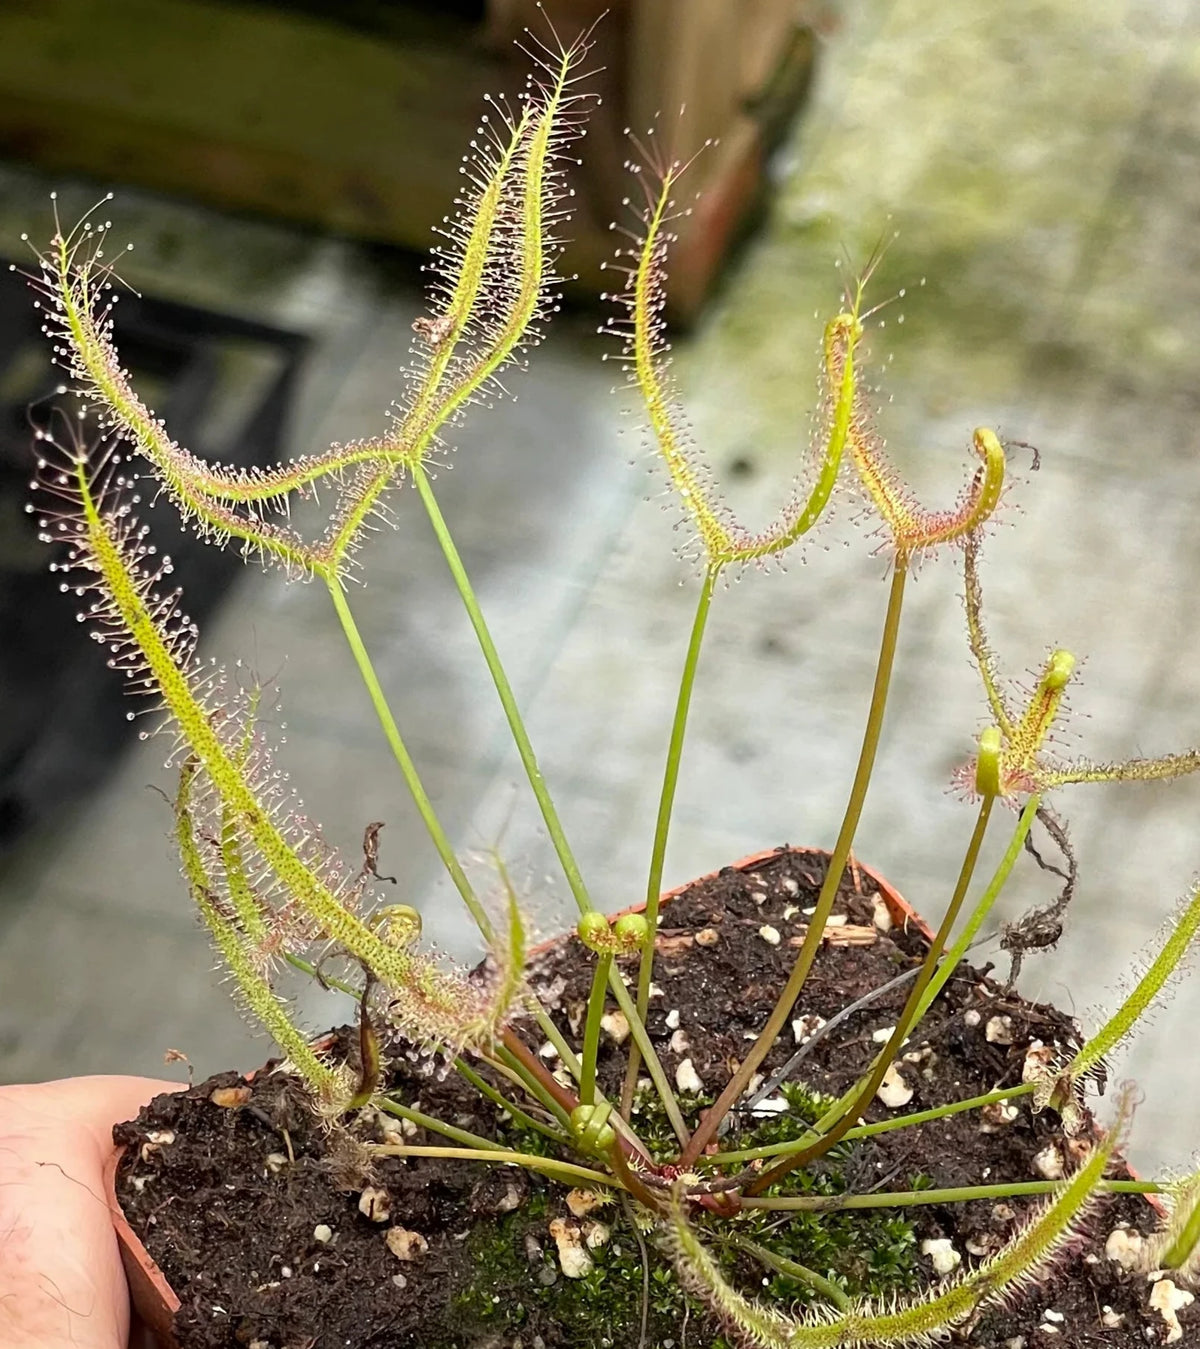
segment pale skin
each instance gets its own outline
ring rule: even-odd
[[[180,1089],[179,1084],[146,1078],[95,1076],[39,1084],[0,1087],[0,1343],[7,1349],[126,1349],[131,1346],[129,1296],[102,1184],[105,1164],[113,1149],[112,1125],[133,1118],[143,1104],[159,1093]]]

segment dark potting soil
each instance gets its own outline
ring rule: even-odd
[[[565,1188],[527,1171],[445,1158],[376,1158],[370,1185],[386,1193],[387,1215],[377,1222],[363,1212],[361,1157],[312,1118],[296,1085],[280,1073],[263,1070],[241,1094],[244,1078],[228,1072],[182,1093],[160,1096],[114,1135],[127,1148],[117,1176],[121,1206],[182,1301],[175,1328],[183,1349],[581,1349],[638,1346],[645,1278],[649,1285],[647,1347],[702,1349],[727,1342],[699,1306],[681,1297],[651,1234],[639,1239],[621,1205],[573,1218]],[[688,1059],[708,1099],[719,1091],[770,1010],[789,969],[825,870],[823,855],[782,850],[747,873],[728,869],[687,889],[665,909],[648,1028],[670,1076]],[[1098,1201],[1077,1238],[1051,1271],[1004,1309],[988,1311],[958,1335],[962,1342],[991,1349],[1119,1349],[1166,1341],[1167,1322],[1147,1305],[1151,1283],[1104,1256],[1105,1240],[1118,1224],[1149,1232],[1155,1216],[1139,1195],[1112,1195]],[[875,1100],[864,1117],[874,1121],[1017,1085],[1031,1041],[1064,1048],[1079,1042],[1074,1022],[1050,1006],[1027,1004],[978,971],[964,968],[938,999],[898,1067],[912,1099],[894,1110]],[[842,1146],[797,1181],[819,1192],[910,1190],[1040,1178],[1034,1159],[1055,1148],[1071,1153],[1057,1116],[1020,1098],[1012,1121],[985,1120],[977,1110]],[[947,1238],[968,1269],[999,1247],[1036,1201],[1010,1200],[789,1217],[796,1259],[841,1278],[849,1292],[930,1288],[939,1280],[922,1242]],[[917,930],[879,931],[870,878],[848,873],[835,911],[845,919],[844,944],[825,943],[793,1017],[827,1018],[915,963],[924,945]],[[515,1128],[452,1070],[399,1048],[389,1084],[398,1101],[519,1150],[553,1150],[539,1134]],[[814,1093],[836,1097],[860,1076],[879,1047],[872,1034],[893,1025],[906,991],[902,986],[852,1016],[816,1046],[794,1076]],[[529,980],[577,1045],[595,958],[570,939],[533,962]],[[807,1291],[736,1252],[724,1251],[723,1267],[744,1290],[799,1304]],[[365,1111],[353,1128],[361,1140],[441,1145],[447,1139]],[[550,1226],[599,1239],[584,1279],[565,1277]],[[603,1089],[617,1094],[626,1056],[606,1033],[599,1067]],[[786,1117],[738,1121],[728,1140],[759,1142]],[[767,1062],[768,1072],[782,1066],[811,1022],[782,1038]],[[663,1127],[648,1107],[634,1122],[644,1139]],[[720,1220],[704,1219],[706,1238],[717,1244]],[[340,1037],[351,1058],[355,1038]]]

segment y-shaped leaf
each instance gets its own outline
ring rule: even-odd
[[[472,401],[494,390],[496,373],[539,337],[536,322],[553,305],[551,265],[559,249],[550,226],[564,214],[556,205],[566,197],[560,162],[566,142],[578,131],[580,95],[574,88],[589,45],[584,37],[570,47],[537,59],[542,74],[532,81],[519,116],[511,116],[500,101],[492,103],[501,129],[486,118],[464,169],[471,185],[456,203],[462,214],[443,231],[451,245],[435,257],[434,314],[418,321],[417,363],[389,435],[346,445],[275,468],[237,471],[204,462],[174,442],[157,416],[140,399],[122,367],[112,337],[112,269],[103,259],[104,230],[83,222],[67,235],[58,230],[39,278],[57,347],[83,398],[99,407],[109,427],[143,455],[186,519],[215,540],[238,539],[246,549],[300,574],[338,572],[396,473],[423,461],[438,444],[439,431]],[[323,481],[333,486],[338,500],[323,540],[309,544],[272,513],[285,509],[289,498]]]
[[[669,346],[665,339],[666,263],[671,242],[670,222],[676,218],[674,191],[687,166],[675,162],[661,169],[658,192],[648,200],[637,245],[627,252],[629,285],[625,292],[608,297],[625,309],[624,319],[607,324],[607,330],[622,339],[629,381],[639,392],[646,409],[653,438],[670,483],[703,548],[710,569],[740,564],[782,555],[813,528],[825,510],[837,481],[858,395],[855,352],[863,332],[859,311],[870,268],[857,282],[849,311],[832,319],[825,329],[825,420],[828,427],[819,456],[815,479],[806,492],[800,479],[794,484],[791,499],[767,528],[755,534],[742,526],[718,495],[711,470],[694,449],[670,371]]]
[[[557,208],[564,197],[562,158],[566,144],[579,133],[580,104],[590,96],[574,92],[589,45],[586,36],[560,52],[536,58],[543,77],[534,79],[526,112],[512,130],[511,150],[501,152],[489,183],[483,189],[473,219],[458,268],[447,258],[445,276],[455,278],[447,308],[420,329],[434,349],[391,433],[376,445],[414,465],[423,461],[435,444],[439,430],[471,403],[495,388],[496,375],[526,347],[541,340],[537,325],[553,308],[553,263],[560,249],[551,226],[566,213]],[[347,495],[320,548],[330,572],[340,569],[353,542],[395,473],[388,463],[363,474],[354,492]],[[455,342],[468,335],[461,359],[449,359]]]

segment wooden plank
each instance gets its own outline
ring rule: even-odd
[[[458,165],[488,91],[504,83],[505,67],[476,42],[396,47],[313,19],[192,0],[43,0],[35,7],[0,6],[0,153],[48,167],[188,193],[221,205],[286,214],[377,239],[423,247],[458,186]]]
[[[613,254],[610,226],[628,189],[626,125],[644,126],[658,108],[678,154],[719,135],[722,145],[701,158],[692,181],[706,192],[697,215],[683,225],[671,302],[678,317],[694,313],[760,189],[764,136],[748,102],[773,69],[795,25],[793,0],[544,0],[491,0],[485,25],[394,8],[385,35],[278,7],[200,0],[41,0],[30,6],[0,3],[0,154],[58,170],[187,194],[222,207],[280,215],[423,251],[460,185],[459,166],[488,92],[519,88],[526,65],[510,45],[523,26],[545,34],[549,19],[565,42],[596,21],[592,87],[603,99],[591,118],[581,167],[572,172],[577,195],[564,268],[579,273],[578,290],[593,296],[604,284],[600,264]],[[682,102],[689,110],[675,131],[675,111]]]
[[[631,60],[628,106],[630,120],[640,134],[660,120],[678,158],[687,158],[708,139],[724,135],[737,117],[740,73],[737,6],[725,0],[638,0],[634,7],[630,32]]]
[[[753,102],[775,81],[782,60],[787,60],[788,49],[794,34],[801,25],[799,18],[800,9],[795,0],[740,0],[738,34],[739,68],[739,94],[742,100]]]
[[[806,88],[813,52],[810,36],[802,28],[795,0],[634,0],[630,30],[632,53],[628,99],[634,126],[649,127],[661,111],[659,134],[673,158],[687,158],[708,141],[716,142],[702,153],[692,168],[689,189],[700,194],[692,216],[680,222],[672,258],[669,302],[672,315],[685,321],[695,315],[733,244],[760,203],[765,191],[765,158],[780,118],[794,110]]]

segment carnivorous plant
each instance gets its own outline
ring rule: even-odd
[[[1200,1247],[1200,1179],[1165,1185],[1106,1178],[1130,1111],[1124,1096],[1117,1127],[1082,1144],[1074,1171],[1060,1179],[840,1198],[826,1209],[1039,1193],[1045,1199],[998,1252],[930,1289],[888,1303],[864,1297],[744,1236],[746,1213],[793,1216],[818,1206],[798,1182],[818,1158],[861,1137],[1020,1098],[1077,1123],[1091,1076],[1132,1030],[1184,958],[1200,926],[1200,887],[1188,894],[1126,1000],[1072,1057],[1047,1062],[1022,1085],[867,1126],[859,1120],[994,907],[1038,820],[1060,844],[1075,865],[1050,797],[1072,784],[1174,777],[1200,767],[1197,750],[1121,764],[1060,763],[1048,746],[1075,669],[1070,653],[1053,650],[1032,689],[1015,698],[1003,684],[984,632],[979,552],[1007,489],[1008,447],[986,427],[970,439],[977,465],[951,509],[927,509],[901,480],[874,428],[864,374],[872,261],[846,289],[843,308],[824,325],[820,432],[779,512],[765,530],[749,531],[727,507],[685,424],[664,336],[665,277],[684,166],[651,153],[634,166],[637,226],[612,266],[623,278],[607,330],[644,409],[653,449],[688,526],[686,553],[700,579],[670,732],[642,912],[610,920],[589,892],[436,493],[430,468],[459,423],[535,346],[556,304],[557,232],[570,206],[567,178],[589,108],[586,37],[565,46],[529,38],[533,72],[520,100],[492,99],[464,168],[464,186],[435,257],[427,313],[414,324],[413,360],[383,433],[263,470],[238,471],[202,460],[177,443],[126,377],[113,337],[114,268],[105,227],[86,220],[56,233],[34,272],[48,331],[77,398],[103,420],[104,441],[91,447],[53,429],[40,433],[33,509],[64,586],[79,596],[83,621],[138,697],[153,701],[175,743],[174,825],[185,884],[241,999],[279,1045],[330,1129],[346,1129],[364,1108],[392,1113],[441,1138],[437,1145],[389,1144],[385,1152],[462,1158],[464,1165],[529,1167],[563,1186],[614,1195],[673,1262],[679,1286],[708,1307],[733,1343],[813,1349],[817,1346],[923,1344],[1017,1289],[1049,1264],[1105,1189],[1170,1192],[1171,1217],[1151,1256],[1155,1267],[1191,1275]],[[647,1029],[666,848],[706,622],[727,576],[800,548],[837,495],[854,495],[876,521],[891,579],[859,759],[820,895],[774,1008],[715,1100],[697,1114],[668,1077]],[[903,1009],[863,1078],[786,1139],[743,1154],[723,1128],[738,1105],[763,1095],[762,1064],[789,1022],[812,970],[847,867],[881,737],[907,582],[919,558],[949,553],[964,565],[967,641],[979,671],[989,722],[958,782],[976,809],[948,910],[908,983]],[[377,901],[377,825],[368,830],[362,867],[348,867],[295,812],[260,716],[260,694],[204,660],[166,560],[136,518],[139,493],[164,492],[200,536],[326,589],[387,742],[432,843],[490,953],[484,978],[448,968],[423,950],[417,910]],[[499,868],[506,901],[500,919],[477,894],[428,795],[355,620],[350,581],[369,530],[411,504],[424,510],[461,598],[578,913],[578,938],[594,956],[594,976],[581,1033],[572,1036],[526,981],[526,936],[515,889]],[[461,1072],[540,1145],[522,1152],[429,1116],[388,1092],[387,1059],[413,1044]],[[351,990],[359,1002],[359,1051],[349,1063],[312,1044],[276,985],[285,965]],[[810,1296],[800,1309],[756,1299],[733,1283],[713,1250],[721,1221],[745,1250],[803,1283]],[[615,1006],[631,1029],[623,1087],[605,1096],[596,1080],[602,1018]],[[666,1161],[639,1136],[635,1108],[644,1074],[676,1141]],[[1008,935],[1013,956],[1057,937],[1062,908]],[[974,875],[986,831],[1007,828],[1011,840],[995,873],[978,887]],[[293,526],[288,505],[319,491],[328,515],[315,536]],[[549,1043],[563,1070],[553,1073],[536,1043]]]

